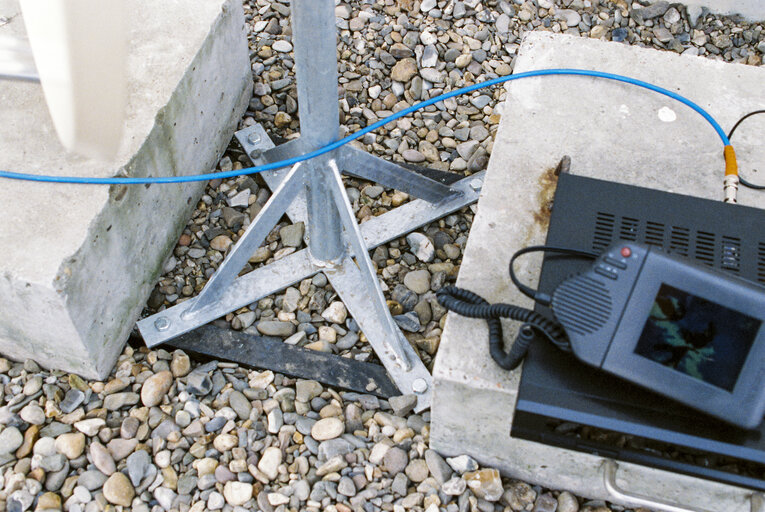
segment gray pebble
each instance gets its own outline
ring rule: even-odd
[[[138,486],[146,475],[151,465],[151,456],[144,450],[138,450],[127,457],[126,465],[129,478],[134,486]]]
[[[350,497],[355,496],[357,491],[354,483],[352,479],[346,476],[343,476],[338,483],[337,488],[337,492],[342,495]]]
[[[302,244],[305,227],[303,222],[299,222],[294,224],[286,226],[280,229],[279,233],[283,244],[288,247],[298,247]]]
[[[63,413],[67,414],[72,412],[84,401],[85,395],[82,391],[72,388],[66,392],[63,400],[59,403],[59,408]]]
[[[346,335],[338,339],[335,345],[338,349],[342,350],[346,350],[351,348],[356,345],[359,339],[359,335],[354,332],[351,332]]]
[[[41,438],[50,437],[55,438],[62,434],[71,432],[73,428],[69,425],[55,421],[53,421],[41,428],[39,434]]]
[[[179,494],[183,495],[187,495],[191,493],[197,486],[198,480],[197,476],[190,474],[184,474],[179,477],[177,485],[177,490]]]
[[[393,318],[396,323],[401,329],[405,331],[414,333],[419,331],[422,327],[419,320],[417,313],[413,311],[407,313],[399,315],[395,315]]]
[[[250,402],[241,392],[237,391],[232,391],[229,395],[229,404],[236,413],[240,420],[245,420],[249,417],[252,406]]]
[[[430,290],[430,272],[426,269],[421,269],[419,270],[411,271],[406,274],[403,281],[405,286],[413,292],[419,294],[423,294]]]
[[[204,428],[206,432],[210,433],[217,432],[226,424],[227,420],[224,416],[216,416],[206,423]]]
[[[404,311],[411,311],[419,301],[418,295],[402,284],[397,284],[391,293],[391,298],[403,306]]]
[[[371,185],[364,187],[362,193],[371,198],[378,198],[384,191],[384,187],[377,185]]]
[[[413,394],[406,394],[408,395],[395,396],[388,399],[388,402],[393,409],[395,414],[398,416],[405,416],[413,410],[417,403],[417,396]]]
[[[549,493],[544,493],[538,497],[534,505],[532,512],[556,512],[558,505],[558,500]]]
[[[170,510],[175,499],[177,495],[174,491],[165,487],[157,487],[154,491],[153,495],[161,507],[166,510]]]
[[[23,444],[23,436],[16,427],[10,426],[4,429],[0,434],[0,453],[10,453],[15,451]]]
[[[130,439],[134,438],[140,425],[140,423],[137,418],[132,417],[128,417],[123,420],[120,429],[120,435],[125,439]]]
[[[13,492],[8,498],[7,504],[7,512],[23,512],[30,508],[34,500],[34,496],[25,489],[21,489]]]
[[[391,490],[400,496],[406,496],[408,491],[409,480],[406,475],[402,472],[403,473],[398,473],[394,476],[393,481],[391,485]]]
[[[45,489],[49,491],[54,492],[58,491],[63,485],[65,481],[69,475],[70,470],[70,466],[69,462],[65,460],[63,467],[59,471],[55,471],[49,472],[46,476],[45,485]]]
[[[294,496],[301,502],[306,501],[310,494],[310,484],[305,480],[298,480],[293,487]]]
[[[96,469],[86,471],[79,475],[77,481],[78,485],[85,487],[89,491],[93,491],[102,487],[108,477]]]
[[[337,438],[321,442],[318,447],[318,457],[319,461],[325,461],[339,455],[344,455],[353,452],[354,448],[348,441],[343,438]]]
[[[579,504],[577,499],[569,492],[564,491],[559,494],[557,501],[557,512],[579,512]]]
[[[488,105],[492,101],[490,96],[485,95],[481,95],[470,99],[470,103],[478,109],[482,109]]]
[[[408,456],[405,451],[398,447],[392,447],[384,454],[382,467],[390,475],[394,475],[397,473],[404,471],[408,463]]]
[[[196,479],[196,487],[201,490],[205,490],[213,488],[218,480],[217,479],[214,473],[208,473]]]
[[[195,395],[203,396],[208,394],[212,389],[213,384],[211,379],[207,373],[197,370],[196,370],[187,375],[187,391]]]
[[[427,45],[423,51],[421,59],[421,67],[435,67],[438,62],[438,53],[434,45]]]
[[[441,484],[450,479],[453,472],[451,467],[447,463],[438,453],[433,450],[427,450],[425,453],[425,460],[432,476]]]
[[[295,325],[289,322],[275,321],[268,321],[264,320],[257,323],[257,330],[262,334],[270,336],[275,336],[286,337],[295,333],[296,329]]]
[[[302,434],[307,436],[310,435],[311,429],[317,420],[303,416],[299,416],[296,421],[295,425],[298,431]]]

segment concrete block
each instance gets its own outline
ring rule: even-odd
[[[204,189],[204,183],[142,186],[82,186],[3,181],[0,193],[0,354],[16,359],[32,358],[43,365],[80,374],[89,379],[107,376],[158,278],[164,263]],[[163,176],[196,174],[211,170],[225,149],[251,97],[252,80],[242,4],[236,0],[183,0],[171,2],[131,0],[127,114],[123,144],[114,162],[102,162],[66,153],[56,137],[39,85],[5,81],[0,88],[0,169],[43,174],[92,176]],[[12,20],[0,29],[16,36],[24,32],[15,0],[0,0],[0,15]]]
[[[554,168],[565,154],[571,156],[571,173],[722,200],[723,146],[713,129],[696,112],[670,99],[630,85],[582,77],[538,77],[508,83],[502,117],[457,284],[480,294],[491,302],[506,302],[531,307],[531,301],[514,289],[506,270],[511,255],[521,247],[544,243],[549,217],[547,207],[555,188]],[[602,458],[509,437],[521,369],[509,373],[499,368],[489,356],[486,323],[448,314],[435,364],[431,446],[446,455],[468,454],[510,476],[554,488],[564,488],[581,495],[629,505],[624,498],[614,496],[603,486]],[[537,69],[568,67],[600,70],[630,76],[679,92],[710,111],[727,130],[740,116],[765,104],[765,69],[563,35],[535,32],[524,38],[515,65],[515,73]],[[629,490],[705,509],[713,502],[715,510],[748,511],[750,491],[620,462],[619,479],[629,482]],[[758,139],[762,131],[745,129],[734,138],[744,171],[752,169],[747,163],[765,161],[765,150]],[[516,265],[520,280],[535,287],[542,258],[531,256]],[[765,208],[765,193],[743,189],[739,195],[740,203]],[[506,344],[514,338],[518,325],[506,323]]]
[[[686,6],[692,19],[696,19],[704,7],[712,13],[726,15],[739,15],[752,21],[760,21],[765,20],[765,3],[760,0],[683,0],[679,3]],[[662,0],[652,0],[653,4]]]

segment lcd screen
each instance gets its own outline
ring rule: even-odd
[[[659,289],[635,349],[635,353],[667,367],[728,391],[732,391],[762,322],[750,316],[663,283]]]

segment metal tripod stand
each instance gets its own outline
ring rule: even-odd
[[[151,347],[167,341],[320,272],[324,273],[369,341],[393,381],[402,393],[414,393],[419,398],[415,410],[420,411],[431,406],[432,377],[390,315],[368,250],[387,242],[476,201],[482,184],[482,174],[472,175],[448,186],[349,146],[344,146],[332,152],[286,169],[265,172],[261,174],[274,193],[198,296],[138,322],[139,329],[147,345]],[[335,140],[339,131],[339,109],[337,95],[337,67],[334,4],[333,0],[293,0],[291,4],[293,37],[301,132],[299,139],[274,147],[261,126],[256,125],[237,133],[237,138],[256,164],[276,161],[317,149]],[[403,191],[419,198],[358,226],[340,175],[341,171]],[[238,278],[238,274],[285,212],[293,222],[305,221],[307,247]]]

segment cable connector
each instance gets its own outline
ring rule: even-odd
[[[736,156],[733,146],[729,144],[724,147],[725,170],[724,187],[724,202],[729,203],[737,203],[737,192],[739,183],[738,172],[738,168]]]
[[[731,144],[724,146],[724,157],[726,166],[725,169],[725,175],[738,175],[738,168],[735,150]]]
[[[737,203],[737,192],[739,184],[739,176],[731,174],[733,175],[726,175],[724,179],[724,203]]]

